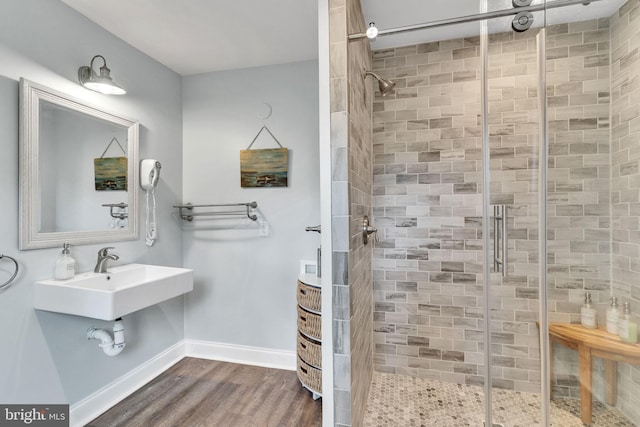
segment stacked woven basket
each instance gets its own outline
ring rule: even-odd
[[[298,280],[297,285],[297,299],[298,305],[297,309],[298,315],[297,323],[298,327],[297,350],[297,373],[300,380],[305,387],[317,395],[321,395],[322,390],[321,361],[321,289]]]

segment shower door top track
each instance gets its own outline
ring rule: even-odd
[[[511,9],[506,9],[482,13],[447,19],[400,27],[389,29],[379,30],[376,36],[382,36],[433,28],[451,25],[485,20],[515,15],[521,12],[536,12],[556,8],[571,6],[579,4],[587,6],[592,2],[603,1],[601,0],[559,0],[544,3],[544,4],[533,5]],[[356,33],[348,35],[349,41],[362,39],[367,37],[365,33]]]

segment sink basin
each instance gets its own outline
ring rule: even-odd
[[[193,270],[181,268],[140,264],[130,264],[110,268],[108,273],[81,273],[68,280],[45,280],[34,282],[34,308],[41,310],[88,317],[105,320],[113,320],[120,317],[178,296],[193,290]]]

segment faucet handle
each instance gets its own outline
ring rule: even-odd
[[[102,257],[104,257],[108,255],[108,251],[111,249],[115,249],[115,247],[104,247],[98,251],[98,255]]]

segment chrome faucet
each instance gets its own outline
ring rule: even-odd
[[[119,259],[119,255],[107,253],[110,249],[114,249],[114,247],[106,247],[99,250],[98,253],[97,263],[94,270],[95,273],[107,273],[107,260],[111,260],[115,261]]]

